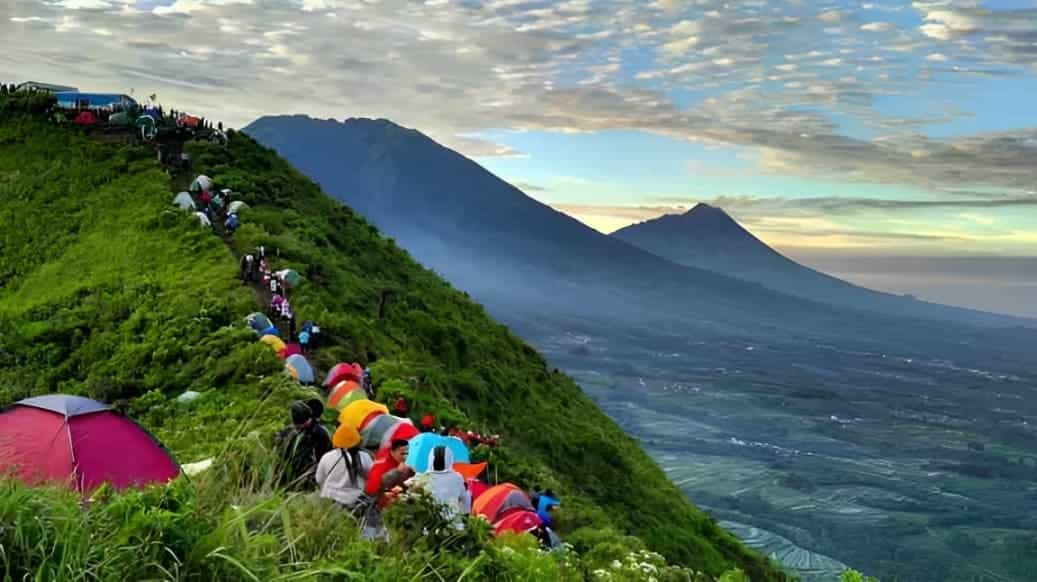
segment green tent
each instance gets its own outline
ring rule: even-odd
[[[133,121],[129,114],[125,112],[119,112],[112,114],[109,118],[109,124],[113,125],[120,126],[128,127],[133,125]]]
[[[153,139],[157,133],[156,121],[151,116],[143,115],[136,119],[135,125],[140,131],[143,139],[148,140]]]
[[[298,272],[292,269],[287,269],[275,272],[275,276],[280,279],[285,283],[292,287],[297,286],[301,281],[301,277]]]

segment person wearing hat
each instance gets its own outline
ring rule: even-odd
[[[344,424],[339,426],[332,438],[333,449],[324,454],[319,461],[316,472],[316,480],[320,488],[320,496],[336,502],[358,517],[362,517],[367,511],[370,505],[371,499],[364,491],[368,475],[373,465],[373,459],[368,451],[360,449],[361,437],[356,428]]]
[[[317,404],[320,408],[319,413],[315,404],[298,401],[289,406],[292,425],[279,435],[279,439],[283,444],[283,452],[286,463],[285,476],[290,483],[298,486],[310,482],[321,458],[332,449],[332,443],[327,431],[319,422],[319,415],[324,411],[318,400]]]

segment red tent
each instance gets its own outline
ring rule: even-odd
[[[286,359],[293,355],[301,355],[302,353],[301,346],[297,343],[286,343],[285,346],[278,354],[282,359]]]
[[[98,121],[96,115],[90,111],[83,111],[74,118],[73,123],[80,125],[95,125]]]
[[[330,370],[323,384],[325,387],[330,388],[335,386],[341,382],[347,380],[358,383],[362,383],[363,372],[363,368],[358,364],[339,363]]]
[[[488,484],[477,479],[474,479],[467,482],[467,485],[470,495],[473,504],[490,488]]]
[[[507,532],[511,532],[520,534],[530,532],[536,529],[542,525],[542,520],[535,512],[527,510],[521,510],[507,514],[494,524],[494,531],[497,536]]]
[[[89,493],[107,481],[119,489],[169,481],[179,475],[180,467],[172,455],[145,430],[129,418],[113,411],[105,404],[82,397],[57,394],[30,398],[19,402],[0,413],[0,474],[10,473],[26,483],[61,482],[78,491]]]

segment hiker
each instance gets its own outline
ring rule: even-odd
[[[308,320],[303,323],[300,335],[300,343],[302,343],[303,334],[306,334],[306,347],[310,349],[315,349],[318,345],[320,337],[320,327],[316,325],[313,321]]]
[[[320,489],[320,496],[338,503],[358,518],[363,517],[373,499],[364,493],[366,481],[373,464],[370,453],[360,447],[361,437],[358,431],[352,427],[344,424],[339,426],[332,438],[333,449],[325,453],[321,458],[317,467],[315,476]]]
[[[254,281],[255,277],[256,262],[253,254],[244,254],[240,260],[240,277],[243,282],[247,282]]]
[[[277,440],[281,446],[286,466],[284,476],[289,483],[298,486],[306,485],[312,479],[320,459],[333,447],[327,431],[319,422],[319,417],[323,412],[323,405],[318,401],[309,403],[298,401],[292,403],[289,409],[292,425],[278,434]],[[318,407],[321,413],[316,414]]]
[[[233,234],[237,229],[240,225],[240,220],[237,214],[230,214],[227,218],[224,224],[225,228],[229,234]]]
[[[531,498],[537,513],[545,527],[553,527],[553,511],[561,504],[551,489],[545,491],[535,493]]]
[[[374,502],[368,514],[368,524],[375,528],[382,528],[381,512],[395,502],[399,495],[406,487],[405,482],[415,475],[415,470],[407,465],[405,461],[409,451],[409,444],[407,440],[401,439],[392,440],[388,456],[376,461],[371,469],[365,489],[365,493],[372,498]]]
[[[420,420],[419,425],[419,429],[423,432],[434,432],[435,423],[436,421],[435,416],[430,413],[426,413]]]
[[[225,196],[222,192],[227,192],[230,190],[225,190],[215,193],[212,197],[212,204],[214,211],[217,215],[221,214],[225,199],[224,196]]]
[[[212,200],[210,193],[206,190],[202,190],[199,196],[199,202],[203,207],[207,210]]]
[[[269,308],[271,317],[279,317],[281,312],[283,302],[285,301],[283,296],[279,294],[274,294],[271,299]]]
[[[460,474],[453,470],[453,455],[449,448],[441,445],[433,448],[429,456],[429,471],[415,478],[416,485],[426,490],[434,500],[443,506],[442,514],[445,519],[453,522],[458,529],[463,529],[463,522],[460,517],[469,513],[471,508],[471,499],[463,478]]]
[[[282,285],[279,279],[275,276],[270,276],[268,284],[271,294],[276,295],[281,295],[283,290]]]
[[[288,337],[292,340],[297,340],[296,331],[296,326],[294,312],[289,312],[288,316],[286,317],[286,321],[288,329]]]
[[[309,332],[305,328],[299,332],[297,339],[297,343],[299,344],[301,352],[304,354],[308,353],[309,349],[310,341],[311,337]],[[293,320],[293,326],[294,324],[294,318]]]
[[[361,380],[362,386],[368,399],[373,400],[375,399],[375,395],[371,378],[370,369],[365,367],[363,371]]]
[[[395,488],[403,485],[406,480],[414,476],[415,470],[405,463],[409,450],[409,441],[402,439],[394,439],[390,446],[389,455],[382,459],[375,461],[365,491],[374,498],[391,491]]]
[[[401,396],[396,399],[393,406],[394,414],[401,417],[407,417],[409,409],[408,404],[405,398]]]

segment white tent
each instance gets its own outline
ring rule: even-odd
[[[180,192],[173,200],[173,204],[181,209],[186,211],[195,209],[196,207],[191,195],[187,192]]]
[[[208,176],[200,175],[191,183],[190,189],[192,192],[207,191],[211,190],[213,186],[213,181]]]
[[[239,213],[243,208],[248,208],[248,204],[243,201],[239,200],[235,200],[228,205],[227,210],[227,215]]]
[[[207,227],[212,227],[212,223],[206,214],[199,212],[195,212],[195,214],[199,220],[201,225]]]

